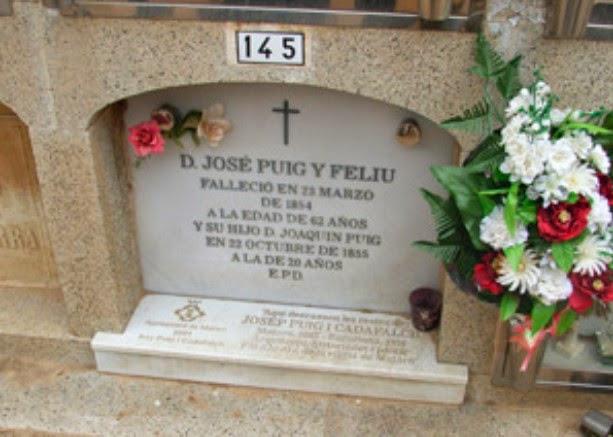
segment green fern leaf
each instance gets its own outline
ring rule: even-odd
[[[495,51],[483,34],[479,34],[476,39],[475,56],[475,61],[477,65],[470,70],[472,72],[484,78],[490,78],[499,74],[505,67],[505,62],[500,54]]]
[[[508,62],[496,77],[496,87],[505,100],[508,101],[514,97],[521,90],[522,86],[520,79],[520,73],[519,69],[522,58],[520,54]]]
[[[412,244],[416,247],[420,249],[428,252],[443,263],[448,264],[454,263],[461,249],[461,246],[456,244],[442,244],[426,241],[417,241]]]
[[[481,144],[470,153],[464,164],[464,166],[470,174],[471,173],[494,172],[500,165],[504,159],[505,155],[505,151],[503,146],[499,143],[501,139],[498,133],[493,133],[486,138]]]
[[[439,239],[447,238],[454,234],[459,224],[461,227],[461,219],[457,210],[458,209],[451,208],[452,205],[439,196],[425,189],[420,189],[422,195],[430,207],[431,213],[434,219],[437,233]]]
[[[454,117],[446,120],[441,123],[444,128],[460,130],[472,133],[483,134],[488,133],[492,125],[492,116],[489,105],[484,100],[474,105],[471,109],[464,110],[463,115]]]

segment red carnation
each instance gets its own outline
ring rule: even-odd
[[[498,261],[497,258],[500,255],[494,252],[490,252],[482,256],[481,262],[475,265],[473,271],[473,280],[481,291],[485,290],[494,295],[498,295],[503,291],[503,287],[496,281],[497,275],[495,266]]]
[[[569,302],[571,308],[578,313],[582,313],[590,309],[593,303],[593,299],[598,299],[604,303],[613,302],[613,273],[609,268],[607,270],[598,275],[593,276],[574,273],[570,274],[570,279],[573,286],[573,291],[570,297]]]
[[[129,135],[128,140],[133,145],[136,155],[140,157],[144,157],[151,154],[159,154],[163,152],[165,141],[161,133],[160,125],[154,120],[150,120],[136,125],[129,128]]]
[[[553,204],[546,208],[540,207],[537,214],[537,225],[540,236],[546,240],[552,242],[566,241],[574,238],[580,235],[586,227],[588,223],[588,217],[591,208],[589,202],[582,196],[576,203],[572,204],[564,202]]]
[[[613,207],[613,181],[606,174],[602,173],[597,173],[597,176],[599,184],[599,193],[608,200],[609,207]]]

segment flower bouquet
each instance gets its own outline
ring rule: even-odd
[[[484,79],[484,99],[461,116],[444,121],[442,126],[481,134],[483,139],[460,167],[438,166],[432,168],[433,177],[450,193],[448,200],[426,190],[421,190],[436,222],[437,242],[417,241],[416,246],[428,251],[444,263],[452,278],[463,290],[475,292],[478,297],[498,305],[502,320],[514,318],[518,322],[510,339],[527,351],[521,370],[527,368],[533,353],[548,335],[562,335],[572,327],[578,316],[591,310],[608,311],[607,303],[613,301],[612,232],[613,183],[610,176],[610,155],[613,144],[613,111],[602,109],[587,111],[555,108],[556,97],[536,71],[534,82],[524,88],[519,78],[520,56],[506,62],[480,34],[477,39],[475,56],[476,64],[470,71]]]
[[[128,141],[132,145],[136,158],[136,167],[147,157],[164,153],[166,141],[171,140],[180,147],[184,147],[180,138],[189,133],[195,145],[200,145],[201,139],[206,141],[210,147],[217,147],[231,129],[231,122],[224,117],[224,107],[219,102],[202,111],[191,110],[183,117],[177,108],[166,103],[152,112],[149,120],[137,124],[128,128]]]

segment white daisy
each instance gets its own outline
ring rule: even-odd
[[[483,218],[480,224],[480,237],[483,242],[490,245],[495,249],[500,250],[526,241],[528,237],[528,232],[525,226],[520,223],[516,223],[515,235],[511,236],[504,220],[503,206],[496,206],[492,212],[487,216]]]
[[[606,269],[609,262],[611,261],[612,249],[608,240],[599,237],[595,235],[589,235],[576,247],[575,264],[572,271],[585,275],[595,276],[601,273]]]
[[[578,194],[590,197],[597,191],[598,185],[598,180],[596,176],[595,171],[586,165],[583,164],[574,166],[566,172],[562,179],[562,183],[567,190]]]
[[[555,142],[552,147],[546,149],[547,153],[547,166],[550,171],[553,171],[559,174],[563,174],[571,168],[577,161],[575,154],[568,140],[563,138]]]
[[[586,158],[596,167],[596,169],[602,173],[608,174],[610,167],[610,161],[606,153],[600,144],[596,144],[591,150]]]
[[[571,147],[577,156],[582,159],[586,159],[593,146],[592,138],[588,134],[583,131],[573,133],[575,134],[569,137],[565,137],[569,142]]]
[[[535,192],[538,197],[542,198],[544,207],[548,207],[552,203],[565,200],[568,196],[569,192],[563,184],[562,182],[562,178],[559,174],[553,173],[551,174],[547,174],[537,177],[532,185],[528,189],[529,193]]]
[[[523,254],[517,271],[509,264],[506,258],[503,259],[497,271],[498,276],[496,280],[502,285],[507,287],[512,291],[517,291],[522,295],[537,284],[540,274],[540,269],[537,263],[536,257],[534,252],[530,250],[525,250]]]
[[[561,124],[571,112],[571,109],[569,108],[562,110],[555,108],[553,108],[550,113],[550,115],[551,123],[555,126],[557,126]]]
[[[591,209],[588,218],[588,227],[593,232],[604,231],[611,222],[612,220],[612,214],[607,199],[599,194],[594,194],[592,200]]]
[[[550,305],[558,301],[566,299],[569,297],[573,289],[572,285],[565,272],[557,268],[547,267],[541,269],[540,275],[535,285],[529,289],[529,293],[534,296],[539,298],[545,304]]]

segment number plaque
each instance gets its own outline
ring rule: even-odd
[[[293,33],[289,32],[242,31],[238,31],[236,35],[237,59],[237,63],[275,64],[298,65],[304,65],[304,34],[297,32]]]

